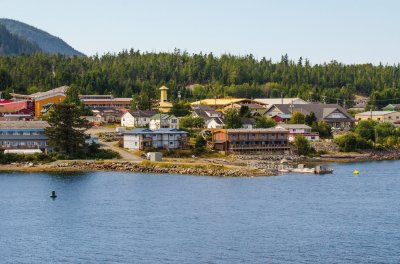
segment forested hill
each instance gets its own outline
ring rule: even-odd
[[[28,54],[32,54],[30,53],[40,52],[41,50],[37,45],[26,40],[22,38],[11,34],[4,26],[0,24],[0,55],[5,55]]]
[[[172,53],[147,53],[131,50],[114,55],[110,54],[99,57],[72,57],[57,55],[36,54],[12,57],[0,56],[0,90],[13,91],[23,93],[44,90],[63,85],[77,85],[83,94],[110,94],[129,97],[140,92],[151,98],[156,98],[159,93],[158,88],[164,84],[170,88],[169,94],[172,101],[180,90],[184,99],[193,100],[208,97],[218,97],[229,96],[254,98],[259,97],[280,97],[282,92],[285,97],[300,97],[307,100],[321,101],[325,98],[327,103],[337,103],[351,105],[354,95],[371,95],[372,103],[380,107],[388,103],[400,103],[400,66],[363,64],[359,65],[346,65],[334,61],[326,64],[311,65],[308,60],[300,59],[295,62],[284,55],[278,63],[264,58],[257,60],[252,55],[244,56],[223,55],[218,58],[212,54],[190,54],[177,50]]]
[[[18,36],[28,41],[37,46],[44,52],[50,54],[60,54],[72,56],[74,55],[79,56],[85,56],[82,53],[74,49],[64,41],[57,37],[53,36],[46,32],[24,23],[14,20],[4,18],[0,20],[0,24],[5,26],[10,33],[14,35]]]

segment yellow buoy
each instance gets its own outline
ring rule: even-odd
[[[354,170],[353,174],[354,173],[355,174],[359,174],[359,171],[358,170]]]

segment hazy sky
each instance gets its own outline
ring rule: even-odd
[[[264,0],[144,0],[140,1],[116,0],[70,0],[66,1],[56,0],[0,0],[0,17],[16,19],[44,30],[63,39],[76,49],[88,55],[119,51],[132,48],[144,51],[173,51],[175,47],[190,52],[215,53],[213,54],[229,53],[241,55],[251,53],[260,58],[264,56],[277,61],[286,52],[290,58],[296,59],[300,57],[309,58],[312,63],[328,62],[333,59],[347,63],[363,63],[367,62],[396,64],[400,62],[400,0],[281,0],[272,1]]]

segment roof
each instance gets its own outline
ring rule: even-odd
[[[166,120],[174,118],[177,118],[173,115],[165,114],[156,113],[158,114],[155,114],[149,119],[154,120],[158,120],[163,119],[161,120]]]
[[[210,115],[216,115],[221,116],[221,113],[215,110],[211,107],[206,105],[194,105],[196,106],[192,106],[193,110],[197,115],[206,119],[211,118]]]
[[[18,129],[43,129],[49,127],[49,124],[45,121],[0,121],[0,129],[4,130],[5,129],[9,130]]]
[[[292,115],[290,114],[276,114],[278,115],[274,115],[273,117],[277,117],[276,116],[281,118],[284,119],[290,119]]]
[[[219,125],[224,125],[224,119],[220,117],[213,117],[212,119],[211,117],[207,123],[208,125],[211,121],[215,121],[214,122]]]
[[[191,103],[191,105],[199,105],[203,104],[206,105],[223,106],[235,103],[241,102],[245,100],[249,100],[250,99],[242,98],[217,98],[215,99],[205,99],[201,100]]]
[[[242,132],[250,133],[255,132],[263,133],[270,132],[287,132],[289,131],[275,128],[268,128],[250,129],[240,128],[238,129],[227,129],[225,130],[229,133]]]
[[[241,118],[241,121],[243,125],[249,124],[251,125],[255,125],[256,121],[254,118],[248,118],[245,117]]]
[[[96,98],[98,99],[90,98],[80,98],[80,101],[85,102],[117,102],[124,102],[128,103],[132,101],[132,98]]]
[[[356,116],[363,116],[380,115],[385,115],[395,113],[399,113],[395,111],[367,111],[365,112],[364,112],[356,114]]]
[[[163,86],[160,87],[159,90],[168,90],[169,88],[163,85]]]
[[[128,113],[129,113],[134,117],[151,117],[155,115],[156,113],[157,115],[157,111],[147,110],[141,111],[143,110],[139,110],[137,111],[128,111]]]
[[[291,104],[293,101],[293,104],[307,104],[307,102],[302,99],[297,97],[298,98],[258,98],[254,99],[254,101],[262,103],[269,105],[276,104],[282,104],[282,102],[283,100],[283,104]]]
[[[145,134],[188,134],[188,132],[172,128],[161,128],[157,130],[151,130],[147,128],[137,128],[130,130],[123,133],[125,135]]]
[[[287,129],[295,128],[296,129],[311,129],[311,127],[307,125],[303,124],[279,124],[275,126],[275,128],[280,127]]]
[[[336,111],[336,110],[340,112],[344,115],[346,116],[346,120],[354,120],[354,118],[348,113],[346,109],[337,104],[329,104],[314,103],[310,104],[294,104],[292,108],[292,104],[276,104],[272,105],[268,108],[267,112],[274,107],[278,108],[282,113],[286,114],[290,114],[293,112],[298,112],[302,113],[306,115],[312,112],[314,112],[315,115],[318,120],[322,120],[327,118],[327,116]]]

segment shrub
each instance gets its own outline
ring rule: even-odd
[[[294,145],[297,147],[299,156],[300,155],[311,155],[315,153],[315,149],[311,147],[309,140],[303,136],[296,136],[294,141]]]

